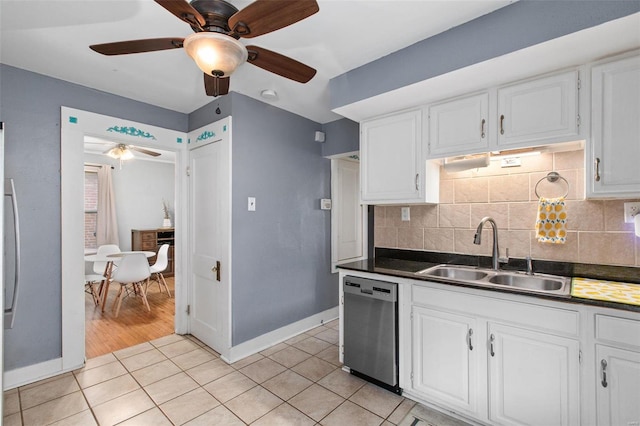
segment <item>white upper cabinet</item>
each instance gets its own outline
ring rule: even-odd
[[[594,66],[591,71],[592,109],[591,126],[591,138],[585,151],[586,163],[586,194],[588,198],[624,197],[631,198],[640,197],[640,173],[638,169],[640,162],[640,55],[636,52]]]
[[[361,201],[366,204],[438,202],[438,189],[439,181],[438,166],[434,167],[426,163],[422,139],[422,121],[421,110],[412,110],[361,123],[360,147],[361,165]]]
[[[498,150],[577,140],[579,135],[578,71],[569,71],[558,74],[525,82],[499,88],[497,92],[497,146]]]
[[[428,137],[429,157],[438,157],[444,155],[466,154],[487,151],[489,147],[489,94],[485,92],[480,94],[452,100],[431,105],[425,109],[429,125]]]

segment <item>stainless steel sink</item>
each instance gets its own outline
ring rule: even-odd
[[[496,284],[532,290],[545,291],[557,291],[561,289],[564,284],[562,280],[558,279],[544,278],[533,275],[529,275],[503,274],[499,273],[489,278],[489,282]]]
[[[551,294],[567,296],[570,291],[570,278],[543,274],[537,274],[529,275],[522,272],[514,272],[458,265],[439,265],[415,273],[423,277],[432,277],[451,282],[456,283],[470,284],[478,286],[497,288],[517,292]]]
[[[443,265],[418,272],[419,275],[425,275],[434,276],[466,281],[473,280],[479,280],[487,277],[488,273],[482,271],[475,268],[469,268],[454,266],[446,266]]]

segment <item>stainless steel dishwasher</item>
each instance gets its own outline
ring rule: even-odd
[[[393,283],[350,276],[346,276],[343,281],[344,301],[344,365],[350,368],[352,374],[356,375],[394,392],[401,394],[398,381],[398,317],[397,284]]]

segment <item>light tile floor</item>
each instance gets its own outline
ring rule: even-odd
[[[85,368],[4,392],[4,426],[23,425],[154,425],[340,425],[398,425],[414,406],[414,402],[370,384],[343,371],[338,360],[338,323],[333,321],[230,365],[221,360],[218,354],[191,336],[172,335],[88,360]]]

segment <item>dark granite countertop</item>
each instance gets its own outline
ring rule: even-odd
[[[640,313],[640,306],[560,295],[535,293],[523,293],[467,283],[453,283],[433,277],[415,275],[416,272],[441,264],[449,264],[473,266],[491,268],[491,258],[484,256],[476,256],[447,253],[376,248],[375,258],[343,264],[337,267],[347,270],[372,273],[441,283],[454,286],[477,288],[489,291],[516,294],[565,302],[631,311]],[[534,272],[570,277],[578,277],[631,283],[640,285],[640,268],[634,267],[628,267],[533,260],[533,268]],[[526,271],[526,261],[522,259],[510,259],[508,263],[501,265],[501,269],[508,271]]]

